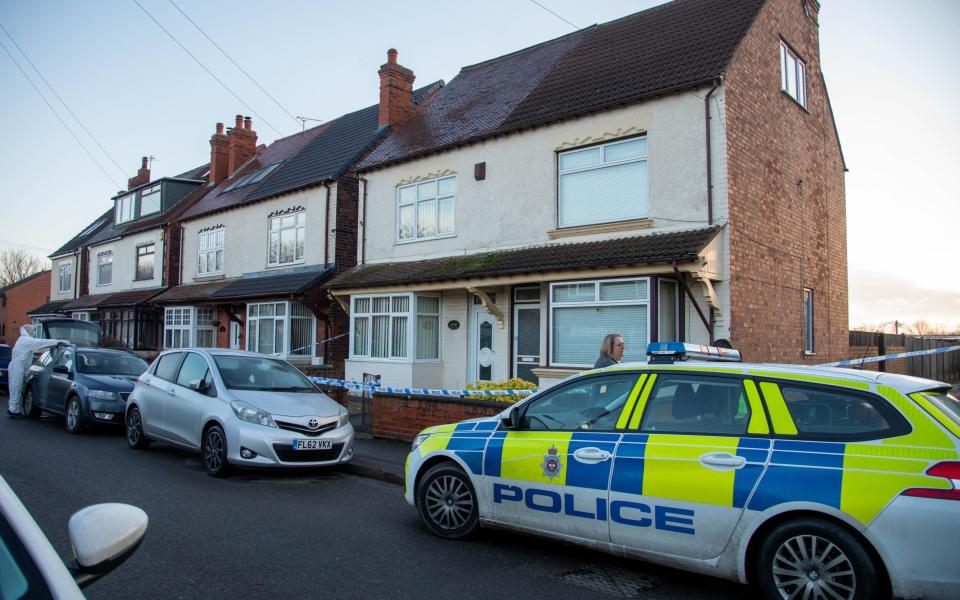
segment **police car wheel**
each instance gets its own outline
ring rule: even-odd
[[[417,508],[422,520],[433,533],[441,537],[455,539],[467,537],[477,529],[479,522],[476,494],[468,476],[458,467],[451,463],[441,463],[428,470],[421,479],[416,492]]]
[[[816,519],[799,519],[784,523],[772,531],[763,541],[758,553],[755,573],[764,598],[770,599],[807,598],[814,600],[855,600],[881,598],[885,595],[876,564],[859,540],[838,524]]]

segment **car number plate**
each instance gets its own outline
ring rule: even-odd
[[[332,440],[299,439],[293,441],[292,450],[325,450],[332,449]]]

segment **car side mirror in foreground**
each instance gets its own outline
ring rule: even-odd
[[[68,567],[78,586],[82,588],[95,581],[121,564],[133,554],[143,540],[148,524],[147,514],[141,509],[127,504],[113,503],[91,505],[79,511],[71,517],[68,525],[69,537],[74,554],[75,564]]]
[[[520,417],[520,411],[514,407],[501,417],[501,424],[504,429],[516,429],[519,427]]]
[[[52,369],[54,373],[63,374],[69,374],[69,367],[68,367],[64,365],[55,365]]]

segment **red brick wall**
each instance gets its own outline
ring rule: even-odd
[[[844,168],[820,71],[819,32],[815,13],[805,17],[801,0],[771,0],[766,3],[731,62],[725,80],[725,100],[729,189],[729,243],[732,343],[744,352],[745,359],[797,363],[818,363],[848,358],[848,318]],[[808,107],[806,111],[780,89],[779,43],[782,37],[806,62]],[[815,290],[815,356],[804,355],[802,288]]]
[[[333,258],[335,274],[341,274],[357,265],[357,245],[359,180],[352,170],[337,180],[337,209],[335,217],[335,245]],[[329,299],[330,337],[338,336],[349,331],[349,317],[331,295]],[[333,368],[342,370],[349,353],[349,338],[345,336],[330,343]]]
[[[495,415],[504,410],[508,405],[497,403],[480,401],[445,399],[428,396],[399,396],[380,394],[375,394],[373,398],[373,436],[403,440],[411,440],[424,428],[441,424],[453,423],[468,419]]]
[[[34,309],[48,302],[51,282],[51,272],[46,270],[43,274],[5,292],[6,300],[5,314],[0,315],[5,325],[6,336],[1,341],[13,346],[20,334],[20,328],[25,324],[32,323],[32,319],[27,315],[27,311]]]

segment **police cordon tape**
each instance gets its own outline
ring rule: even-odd
[[[430,389],[401,387],[379,386],[374,383],[367,383],[356,381],[350,381],[312,376],[308,378],[316,384],[343,388],[351,390],[410,395],[411,394],[452,397],[469,396],[526,396],[534,393],[540,390],[480,390],[458,389]]]
[[[314,347],[321,344],[341,338],[349,335],[349,332],[328,338],[294,349],[290,350],[288,354],[295,354],[300,351],[305,349]],[[283,353],[276,352],[271,354],[271,356],[281,356]]]
[[[932,349],[913,351],[886,355],[874,357],[867,357],[860,359],[847,360],[817,365],[823,367],[838,367],[869,364],[891,360],[934,354],[941,354],[956,351],[960,351],[960,345]]]

